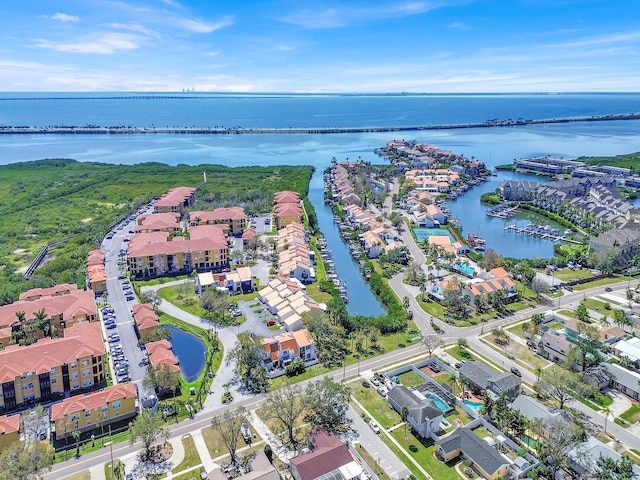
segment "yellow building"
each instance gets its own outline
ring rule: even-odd
[[[20,420],[20,415],[14,415],[10,416],[4,415],[0,417],[0,452],[4,451],[7,448],[14,442],[19,440]]]
[[[46,338],[28,346],[11,345],[0,351],[0,410],[10,412],[30,405],[35,402],[44,402],[83,392],[103,386],[105,382],[105,346],[102,338],[101,327],[98,323],[82,322],[64,330],[64,338]]]
[[[135,385],[131,383],[127,383],[107,387],[102,390],[85,395],[68,398],[61,402],[53,405],[51,409],[51,419],[54,424],[53,430],[55,441],[71,436],[74,430],[78,430],[82,433],[97,429],[102,429],[113,423],[129,419],[137,415],[136,399],[137,395]]]

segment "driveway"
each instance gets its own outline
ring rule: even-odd
[[[263,337],[271,337],[283,331],[271,330],[266,326],[265,321],[270,318],[275,318],[258,299],[249,301],[239,301],[238,304],[239,309],[244,313],[246,320],[243,324],[239,326],[239,331],[246,332],[252,332]]]

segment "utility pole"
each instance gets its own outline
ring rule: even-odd
[[[109,442],[110,450],[111,470],[111,475],[112,479],[115,478],[114,471],[113,451],[112,446],[113,442],[111,436],[111,427],[110,424],[108,428],[109,432],[109,436],[110,440]]]

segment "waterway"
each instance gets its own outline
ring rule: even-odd
[[[175,356],[179,359],[181,372],[184,378],[189,382],[196,380],[202,371],[205,365],[206,351],[206,345],[197,336],[170,325],[163,325],[163,327],[171,331],[172,335],[171,342]]]
[[[349,300],[347,307],[348,312],[353,315],[378,316],[385,313],[384,308],[370,290],[369,286],[362,276],[357,264],[353,261],[349,251],[342,239],[337,225],[334,220],[331,208],[324,203],[323,192],[324,187],[323,172],[320,168],[316,170],[311,180],[308,197],[315,209],[319,227],[326,239],[328,247],[332,252],[336,270],[340,279],[346,283]]]
[[[499,171],[498,175],[468,191],[463,195],[446,203],[451,211],[453,216],[459,218],[463,226],[463,234],[465,238],[470,233],[478,234],[486,240],[486,248],[495,250],[504,256],[519,258],[549,258],[553,257],[554,242],[549,239],[542,239],[535,237],[503,230],[506,225],[516,224],[523,226],[530,221],[538,224],[547,225],[564,230],[561,226],[539,215],[529,211],[520,212],[517,216],[509,219],[496,218],[487,216],[486,213],[492,206],[480,203],[480,198],[483,193],[495,191],[501,182],[508,180],[527,180],[542,183],[548,182],[549,178],[509,171]]]

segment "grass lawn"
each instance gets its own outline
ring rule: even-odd
[[[515,335],[521,338],[526,339],[522,328],[525,326],[530,327],[531,323],[532,322],[528,321],[527,322],[514,325],[510,327],[506,328],[506,330]]]
[[[164,278],[156,278],[148,280],[136,280],[135,282],[136,286],[140,287],[161,285],[170,282],[188,279],[190,276],[186,274],[177,276]]]
[[[205,471],[204,467],[201,466],[200,468],[196,470],[192,470],[183,474],[175,476],[176,475],[172,476],[173,480],[186,480],[197,479],[201,478],[200,473]]]
[[[588,269],[580,269],[572,270],[568,268],[564,268],[553,272],[553,276],[565,282],[593,277]]]
[[[401,384],[408,387],[413,387],[421,385],[426,382],[418,375],[412,371],[408,371],[398,376]]]
[[[116,480],[111,474],[112,470],[111,469],[111,462],[108,462],[104,464],[104,469],[106,480]],[[123,462],[117,459],[115,460],[114,461],[114,471],[119,464]],[[71,478],[73,477],[68,477]]]
[[[267,418],[265,415],[264,407],[263,407],[256,410],[255,413],[269,428],[274,434],[279,435],[285,432],[285,430],[281,423],[275,418]],[[298,429],[302,427],[305,423],[304,418],[305,412],[303,412],[294,423],[294,429]],[[253,427],[251,427],[252,433],[257,433],[253,431]],[[298,438],[305,438],[302,435]]]
[[[443,306],[438,303],[433,301],[429,301],[425,302],[421,300],[417,300],[423,310],[427,313],[438,319],[445,319],[445,310]]]
[[[306,292],[315,300],[320,303],[328,303],[332,298],[329,293],[320,291],[319,282],[316,282],[306,286]]]
[[[587,309],[597,312],[603,315],[607,315],[609,317],[613,317],[614,313],[617,309],[611,308],[610,302],[605,301],[601,301],[594,298],[585,298],[582,302],[586,305]],[[609,308],[607,310],[606,305],[609,304]]]
[[[535,352],[523,345],[517,342],[512,342],[507,345],[506,352],[508,356],[513,356],[524,367],[533,371],[537,366],[543,368],[550,364],[550,362],[535,354]],[[482,338],[483,341],[493,349],[502,354],[506,351],[504,345],[499,345],[494,342],[492,336],[487,336]]]
[[[89,470],[83,470],[85,471],[78,472],[72,475],[66,477],[65,476],[63,480],[91,480],[91,474]],[[110,469],[109,471],[109,477],[110,475]]]
[[[575,291],[580,291],[594,287],[607,285],[619,282],[620,280],[619,278],[609,277],[605,277],[582,284],[577,285],[573,286]]]
[[[207,426],[209,427],[202,428],[201,431],[204,440],[210,455],[213,459],[229,453],[223,442],[219,434],[212,426]]]
[[[640,419],[640,406],[635,404],[626,411],[619,416],[626,421],[632,424],[638,422]]]
[[[438,460],[435,456],[435,452],[437,448],[436,444],[431,440],[422,441],[407,430],[405,441],[405,432],[403,428],[398,428],[391,433],[393,437],[405,450],[412,457],[430,474],[439,480],[459,480],[459,476],[454,467],[458,460],[456,459],[448,463],[444,463]],[[415,466],[412,464],[406,464],[410,471],[415,472]]]
[[[387,429],[402,422],[401,416],[389,405],[387,400],[377,393],[376,389],[372,387],[366,388],[357,382],[350,385],[350,389],[353,395],[363,406],[378,422],[383,428]]]
[[[461,348],[457,345],[454,345],[453,347],[446,349],[448,353],[458,360],[465,361],[480,360],[467,348]]]
[[[185,452],[185,456],[181,463],[171,470],[174,475],[175,474],[200,464],[203,463],[199,455],[192,436],[187,434],[182,437],[182,442]]]

